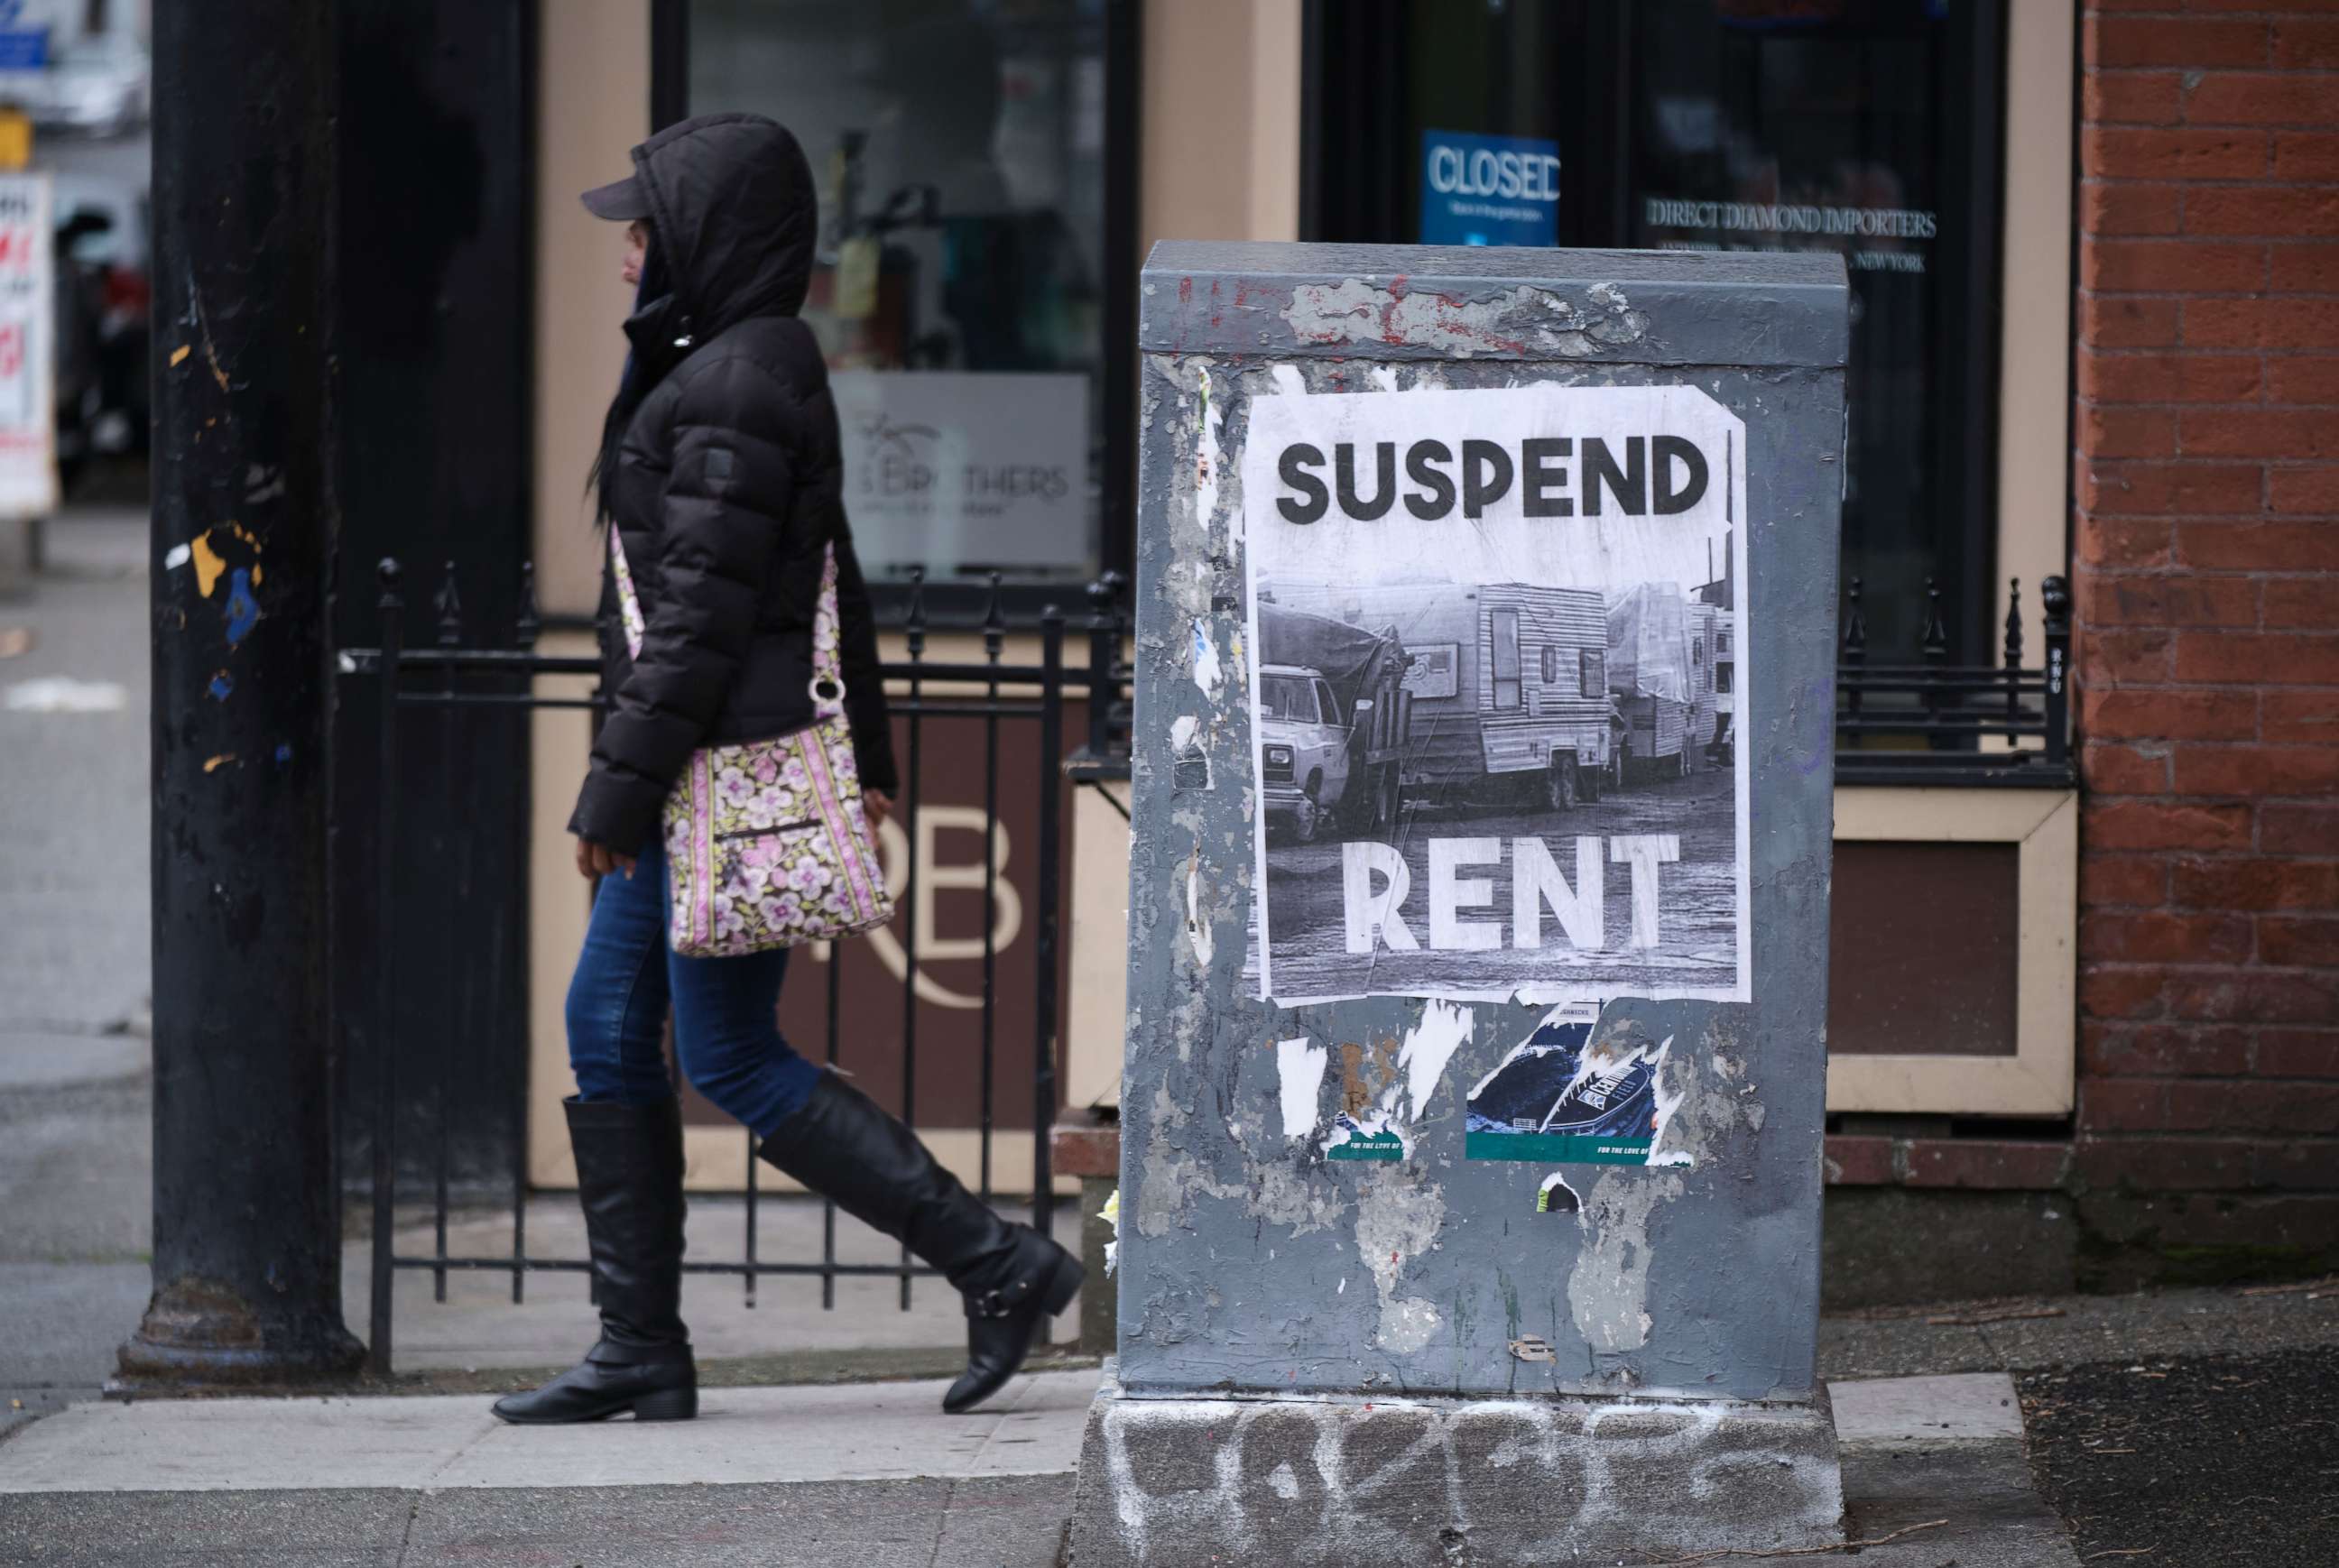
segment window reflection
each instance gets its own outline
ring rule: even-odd
[[[1951,105],[1971,102],[1970,83],[1953,74],[1979,6],[1937,0],[1644,0],[1632,7],[1635,92],[1627,217],[1631,244],[1670,249],[1835,251],[1845,258],[1854,296],[1843,527],[1845,572],[1865,577],[1871,630],[1880,644],[1912,657],[1928,574],[1956,581],[1965,562],[1973,452],[1955,432],[1965,380],[1991,359],[1959,297],[1972,196]]]
[[[826,0],[691,0],[688,94],[692,113],[736,108],[770,114],[795,132],[812,162],[821,194],[820,251],[804,316],[825,350],[844,432],[847,503],[864,567],[876,577],[923,565],[935,578],[1001,568],[1018,577],[1084,577],[1096,569],[1100,487],[1104,103],[1101,0],[889,0],[842,6]]]
[[[1498,222],[1451,232],[1436,216],[1479,219],[1486,199],[1457,213],[1430,166],[1439,149],[1501,145],[1549,152],[1559,189],[1551,237],[1565,247],[1834,251],[1845,256],[1852,294],[1842,572],[1864,578],[1864,606],[1877,657],[1915,658],[1927,614],[1926,577],[1938,577],[1951,658],[1989,657],[1994,511],[2005,0],[1343,0],[1313,12],[1318,80],[1310,238],[1361,242],[1543,242],[1519,216],[1543,189],[1523,179]]]

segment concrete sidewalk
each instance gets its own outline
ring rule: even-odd
[[[147,521],[138,508],[74,507],[50,522],[47,567],[31,598],[0,601],[0,1428],[96,1394],[120,1345],[136,1326],[151,1289],[147,1255],[151,1203],[149,1041]]]
[[[1098,1376],[1093,1371],[1024,1375],[978,1412],[942,1415],[943,1382],[706,1390],[696,1421],[516,1428],[497,1421],[482,1395],[143,1401],[79,1405],[35,1425],[0,1451],[0,1494],[118,1493],[202,1491],[545,1489],[930,1479],[958,1480],[1071,1473],[1078,1460],[1081,1429]]]
[[[493,1420],[484,1396],[161,1401],[82,1405],[36,1424],[0,1448],[0,1563],[86,1566],[127,1563],[238,1568],[265,1564],[805,1565],[1054,1564],[1068,1518],[1081,1425],[1096,1374],[1027,1375],[982,1411],[956,1417],[939,1413],[944,1382],[707,1391],[696,1422],[513,1429]]]
[[[1024,1376],[989,1409],[956,1418],[937,1413],[943,1383],[713,1390],[697,1423],[518,1429],[496,1425],[478,1396],[153,1402],[82,1406],[36,1425],[0,1450],[0,1563],[55,1564],[462,1563],[1007,1565],[1044,1568],[1059,1560],[1093,1372]],[[1967,1568],[2069,1568],[2075,1561],[2060,1524],[2030,1492],[2014,1383],[2004,1373],[1835,1383],[1831,1390],[1843,1451],[1850,1532],[1884,1568],[1929,1568],[1952,1558]],[[1340,1522],[1326,1522],[1327,1549],[1339,1545]],[[1347,1561],[1359,1560],[1367,1543],[1347,1543]]]

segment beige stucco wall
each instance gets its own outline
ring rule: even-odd
[[[577,192],[627,173],[629,149],[648,133],[649,0],[562,0],[545,8],[539,25],[537,193],[535,537],[540,597],[548,614],[589,614],[597,599],[598,559],[584,486],[596,453],[603,412],[623,366],[626,346],[620,329],[632,301],[618,273],[620,240],[610,225],[592,218],[577,202]]]
[[[609,226],[585,213],[576,195],[627,171],[629,148],[647,134],[649,0],[562,0],[546,7],[540,23],[538,111],[533,537],[542,607],[554,616],[589,614],[598,599],[598,540],[583,486],[597,449],[601,417],[625,358],[621,327],[631,296],[618,275],[618,246]],[[560,1101],[572,1089],[561,1013],[569,975],[582,942],[589,901],[575,869],[565,823],[584,769],[590,727],[582,712],[554,710],[532,719],[529,969],[529,1169],[534,1181],[555,1186],[574,1184]],[[547,637],[542,651],[564,655],[590,653],[590,637],[568,633]],[[583,695],[589,680],[541,682],[545,695]]]
[[[1152,0],[1145,8],[1142,44],[1140,251],[1160,239],[1296,240],[1298,236],[1300,150],[1302,5],[1299,0]]]
[[[2037,657],[2039,578],[2068,571],[2066,538],[2071,320],[2072,153],[2075,34],[2068,5],[2041,0],[2009,7],[2008,22],[2007,105],[1999,466],[1998,575],[1995,624],[2001,624],[2008,606],[2007,578],[2020,577],[2029,656]]]

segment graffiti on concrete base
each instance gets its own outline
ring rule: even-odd
[[[1143,1563],[1157,1551],[1196,1562],[1219,1543],[1234,1561],[1259,1539],[1291,1540],[1294,1510],[1307,1517],[1313,1562],[1379,1561],[1389,1542],[1416,1533],[1424,1509],[1443,1511],[1476,1561],[1558,1561],[1711,1531],[1719,1518],[1738,1550],[1802,1546],[1831,1538],[1842,1507],[1825,1415],[1714,1403],[1640,1401],[1574,1404],[1521,1400],[1349,1402],[1106,1400],[1091,1433],[1083,1484],[1099,1456],[1119,1536],[1115,1556]]]

